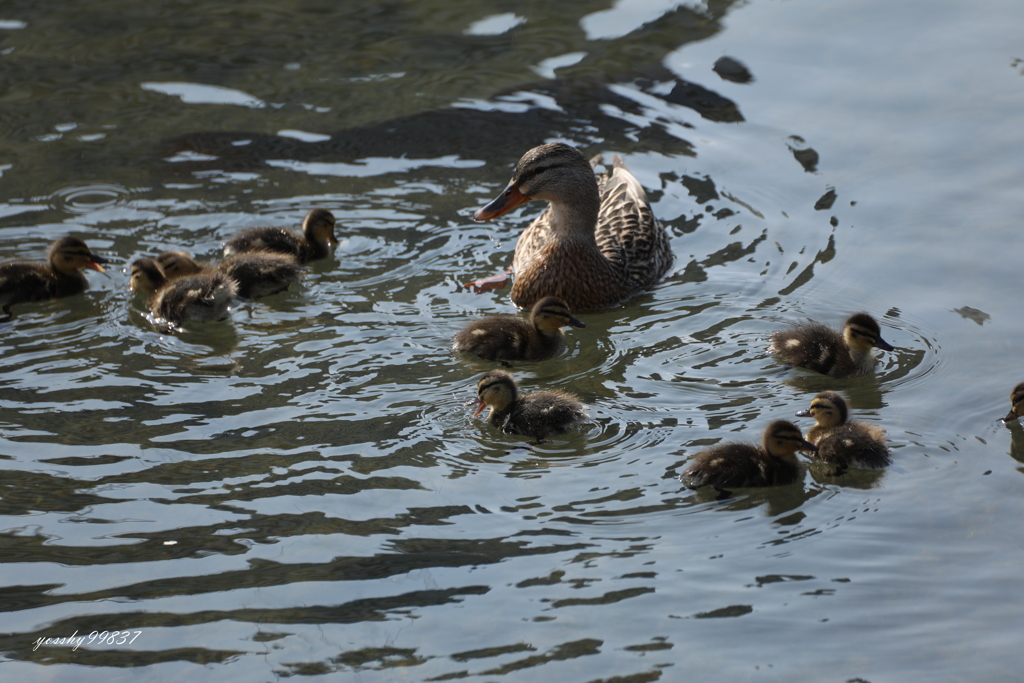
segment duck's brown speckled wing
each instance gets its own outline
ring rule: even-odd
[[[609,175],[599,175],[598,179],[601,201],[595,236],[599,248],[606,258],[624,273],[630,288],[636,290],[646,289],[658,282],[671,268],[673,260],[668,234],[654,215],[643,188],[617,154],[613,158],[613,172]],[[595,157],[591,165],[599,163],[601,157]]]

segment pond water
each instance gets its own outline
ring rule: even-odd
[[[43,259],[49,242],[70,232],[114,262],[83,296],[15,307],[16,318],[0,327],[0,674],[17,681],[271,681],[292,677],[365,681],[1018,680],[1020,663],[1024,429],[999,422],[1020,375],[1019,220],[1024,209],[1021,112],[1024,108],[1024,4],[1012,0],[684,3],[643,0],[517,5],[448,1],[357,3],[66,2],[44,5],[15,0],[0,9],[0,259]],[[494,365],[451,353],[450,335],[474,316],[514,311],[506,290],[474,295],[460,285],[508,266],[518,234],[542,208],[536,201],[489,224],[471,217],[503,187],[522,152],[549,139],[626,158],[671,232],[676,268],[661,285],[615,309],[587,314],[559,360],[512,364],[522,387],[570,389],[592,407],[586,428],[536,447],[470,417],[476,379]],[[295,225],[315,205],[337,214],[341,242],[332,258],[315,263],[302,287],[237,307],[232,320],[171,333],[153,324],[127,290],[129,262],[173,247],[212,259],[227,236],[248,225]],[[685,489],[677,478],[690,455],[724,439],[756,440],[769,420],[791,417],[823,389],[844,391],[856,417],[887,429],[895,464],[886,471],[831,477],[813,466],[801,485],[741,492],[729,501]],[[893,346],[872,376],[840,381],[780,367],[766,352],[768,333],[807,318],[835,325],[856,310],[873,312]],[[738,60],[754,78],[741,83],[716,61]]]

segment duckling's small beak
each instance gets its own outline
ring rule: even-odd
[[[1011,422],[1018,419],[1019,415],[1017,414],[1015,409],[1011,409],[1009,413],[1001,420],[1004,422]]]
[[[101,273],[104,273],[104,268],[99,264],[105,264],[110,262],[106,259],[94,254],[90,256],[91,259],[89,263],[87,263],[85,267],[95,270]]]
[[[532,198],[521,193],[518,187],[514,182],[510,182],[503,192],[495,199],[484,207],[476,211],[473,218],[478,221],[483,221],[492,219],[501,215]]]
[[[800,450],[806,450],[814,452],[818,452],[818,447],[805,440],[802,440]]]
[[[875,341],[874,346],[880,349],[887,351],[892,351],[896,349],[879,336]]]
[[[476,410],[471,417],[475,418],[487,408],[487,404],[481,399],[478,399],[472,403],[478,406]]]
[[[795,413],[795,416],[800,417],[814,417],[809,409],[805,409]]]
[[[574,327],[581,328],[585,328],[586,324],[578,319],[571,315],[567,315],[568,324]]]

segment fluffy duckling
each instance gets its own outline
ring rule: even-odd
[[[478,382],[477,410],[473,414],[474,418],[489,406],[488,422],[506,433],[532,436],[540,442],[548,435],[563,433],[579,425],[587,418],[586,407],[570,394],[559,391],[540,391],[520,397],[515,381],[509,373],[499,370],[494,370],[485,374]]]
[[[826,391],[816,395],[808,409],[795,413],[799,417],[813,417],[817,423],[807,432],[806,439],[818,447],[816,457],[824,462],[838,466],[841,472],[850,466],[868,469],[881,469],[891,464],[884,430],[869,424],[849,421],[847,403],[838,392]]]
[[[168,280],[161,267],[153,259],[141,258],[131,264],[130,286],[133,292],[146,294],[152,314],[176,325],[188,321],[201,322],[227,319],[230,313],[230,306],[236,295],[237,284],[228,276],[218,271],[203,271],[196,274],[183,276],[173,281]]]
[[[1003,419],[1004,422],[1010,422],[1024,415],[1024,381],[1014,387],[1011,394],[1011,410]]]
[[[216,264],[200,264],[184,251],[164,251],[154,259],[161,267],[168,280],[174,280],[182,276],[196,274],[208,269],[220,271],[233,279],[237,284],[237,296],[248,299],[253,299],[274,294],[286,290],[291,283],[301,281],[306,271],[292,255],[263,250],[236,254]]]
[[[592,166],[600,162],[600,156],[589,163],[579,150],[562,143],[550,143],[531,149],[517,163],[511,180],[503,193],[473,216],[477,221],[490,220],[531,199],[546,200],[550,205],[522,234],[518,240],[512,266],[514,277],[511,299],[516,306],[526,308],[547,296],[558,296],[574,311],[594,310],[614,305],[654,285],[666,274],[673,262],[668,234],[654,216],[643,188],[617,155],[613,159],[613,172],[609,175],[596,176]]]
[[[104,269],[100,264],[108,263],[106,259],[91,253],[84,241],[75,237],[67,236],[54,241],[49,248],[46,263],[11,261],[0,263],[0,307],[6,316],[0,320],[10,319],[13,315],[10,307],[15,304],[59,298],[77,294],[87,290],[88,282],[81,269],[89,268],[102,273]]]
[[[497,361],[518,360],[538,361],[555,357],[564,351],[566,344],[562,327],[569,326],[584,328],[586,324],[573,316],[564,302],[556,297],[544,297],[532,307],[529,321],[512,315],[490,316],[468,324],[453,337],[452,349],[456,351],[472,353],[484,359]]]
[[[719,490],[744,487],[759,487],[791,484],[802,478],[803,467],[795,455],[797,450],[818,450],[815,446],[804,439],[799,429],[793,423],[783,420],[773,422],[764,430],[761,446],[738,442],[723,443],[696,454],[680,478],[688,488],[697,489],[708,484]]]
[[[895,349],[881,337],[879,325],[869,314],[861,312],[851,316],[846,320],[842,334],[828,327],[818,324],[797,325],[788,330],[775,332],[771,335],[769,351],[780,358],[785,364],[801,367],[836,378],[853,377],[871,372],[875,364],[873,347],[888,351]]]
[[[330,252],[330,245],[338,244],[334,232],[336,223],[334,215],[326,209],[318,208],[310,211],[302,222],[302,235],[280,227],[256,227],[241,231],[226,242],[223,249],[224,256],[229,257],[238,253],[261,250],[290,254],[302,263],[327,257]]]

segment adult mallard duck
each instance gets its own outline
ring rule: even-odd
[[[181,277],[173,281],[168,280],[161,267],[153,259],[141,258],[131,264],[130,286],[132,291],[146,295],[152,314],[174,324],[223,320],[230,315],[230,306],[236,295],[237,284],[223,272],[207,271]]]
[[[797,325],[788,330],[778,331],[771,335],[769,351],[780,358],[785,364],[801,367],[837,378],[852,377],[872,372],[875,364],[873,348],[891,351],[895,349],[881,337],[879,325],[869,314],[861,312],[851,316],[846,320],[842,334],[831,328],[818,324]]]
[[[488,422],[506,433],[531,436],[542,442],[547,435],[563,433],[579,425],[587,418],[586,407],[570,394],[559,391],[543,391],[520,396],[515,381],[509,373],[499,370],[494,370],[485,374],[478,382],[477,410],[473,414],[474,418],[490,406]]]
[[[238,253],[261,250],[290,254],[302,263],[327,257],[330,252],[330,245],[338,244],[334,232],[336,221],[332,213],[326,209],[318,208],[309,212],[303,221],[301,234],[279,227],[255,227],[241,231],[226,242],[223,249],[224,256],[229,257]]]
[[[808,409],[795,413],[799,417],[813,417],[817,423],[807,432],[806,440],[818,447],[816,457],[822,461],[837,466],[841,472],[851,466],[869,469],[881,469],[891,464],[884,430],[865,423],[848,421],[848,408],[845,400],[838,392],[826,391],[816,395]]]
[[[1011,393],[1011,410],[1003,419],[1004,422],[1010,422],[1016,420],[1024,414],[1024,381],[1015,386]]]
[[[728,442],[697,453],[681,476],[681,480],[688,488],[695,489],[709,485],[718,490],[746,487],[760,487],[791,484],[803,477],[803,467],[795,455],[797,450],[817,450],[815,446],[804,439],[798,427],[785,420],[777,420],[768,425],[763,434],[761,446],[739,442]]]
[[[511,294],[512,303],[521,308],[529,307],[545,296],[558,296],[574,311],[594,310],[617,304],[657,283],[671,267],[673,260],[668,234],[653,214],[645,192],[618,155],[613,157],[612,174],[596,176],[592,166],[600,162],[600,155],[590,162],[575,148],[563,143],[550,143],[531,149],[520,160],[506,189],[492,202],[475,213],[476,221],[490,220],[531,199],[540,199],[549,202],[548,208],[520,235],[513,260],[514,281]]]
[[[474,354],[484,359],[501,361],[514,360],[540,361],[557,356],[565,349],[565,336],[561,328],[567,326],[583,328],[586,324],[574,317],[563,301],[556,297],[544,297],[532,307],[529,321],[512,315],[491,316],[469,323],[453,337],[452,350]]]
[[[92,253],[84,241],[75,237],[67,236],[57,240],[50,245],[46,263],[11,261],[0,263],[0,308],[6,316],[0,320],[10,319],[13,315],[10,307],[15,304],[59,298],[77,294],[87,290],[88,282],[81,269],[88,268],[101,272],[107,260]]]
[[[283,291],[292,283],[301,281],[306,271],[293,256],[277,252],[265,251],[244,252],[231,256],[216,264],[200,264],[184,251],[164,251],[155,258],[169,281],[187,275],[191,275],[210,270],[215,270],[227,275],[237,283],[237,296],[248,299],[263,297]]]

